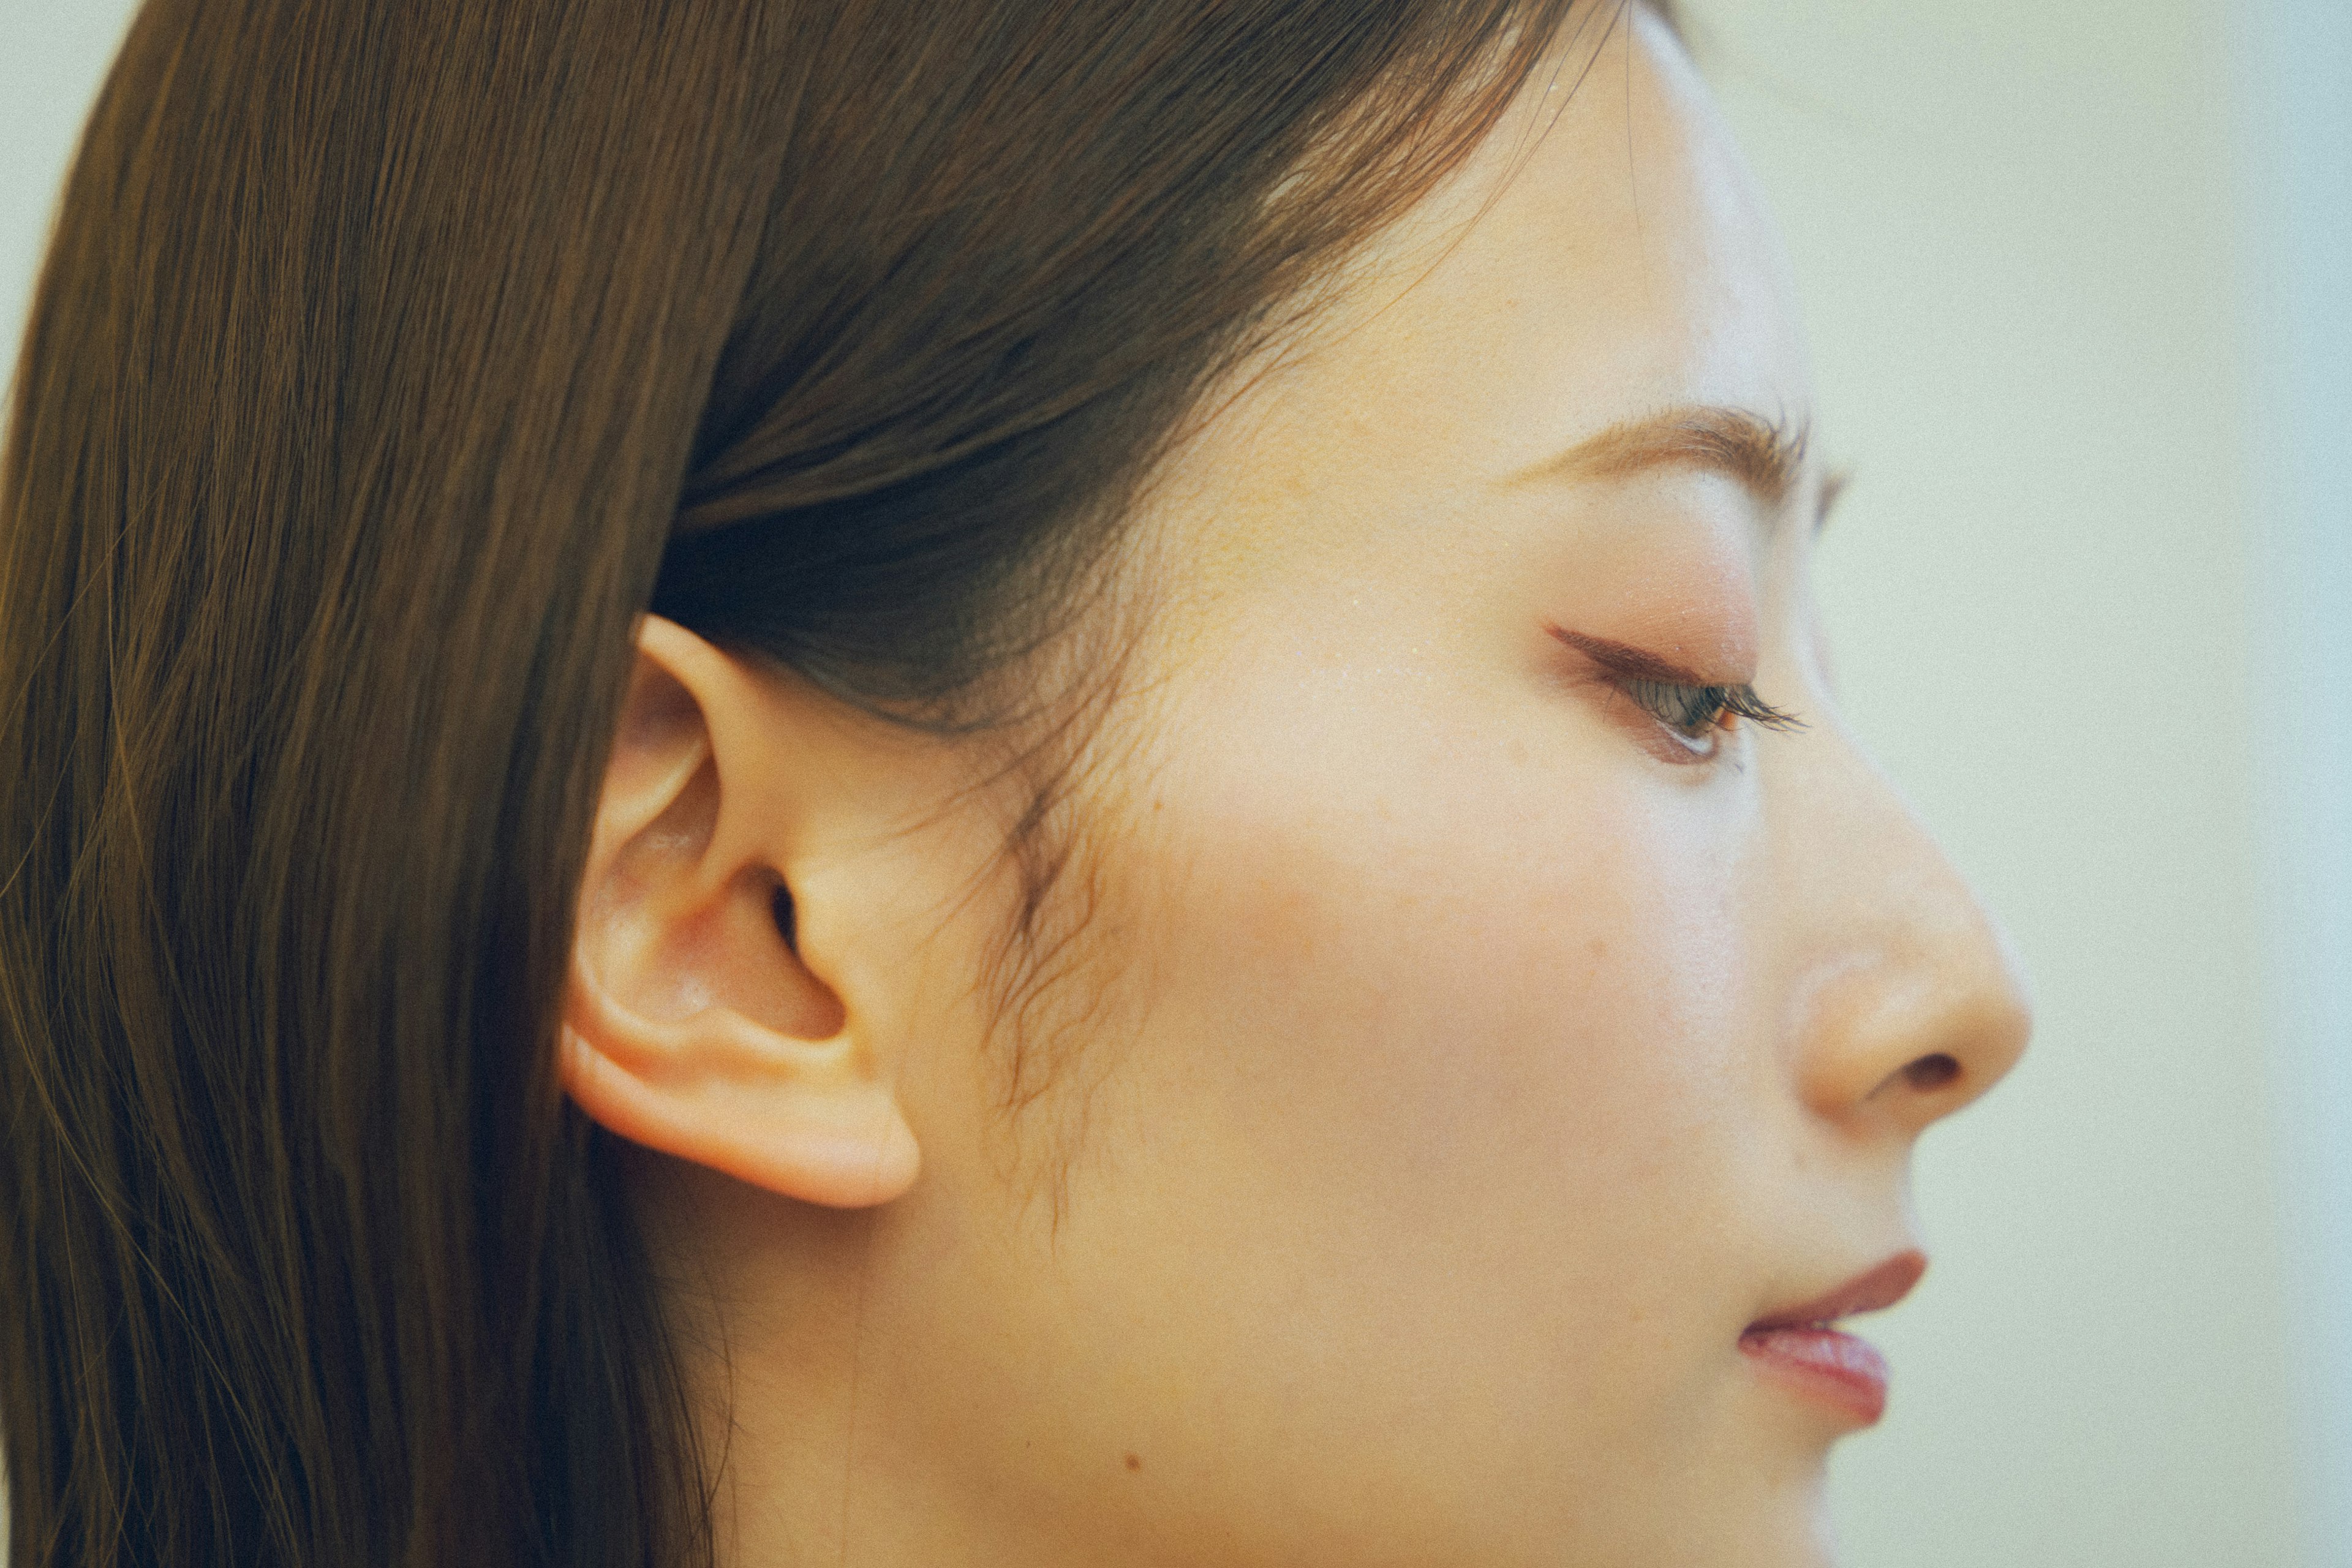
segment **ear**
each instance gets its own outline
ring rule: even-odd
[[[919,1152],[870,1027],[803,953],[805,922],[794,899],[795,866],[841,785],[824,753],[824,722],[805,723],[807,700],[669,621],[647,616],[593,829],[563,1011],[562,1078],[568,1095],[592,1120],[629,1141],[814,1205],[860,1206],[889,1202],[912,1185]]]

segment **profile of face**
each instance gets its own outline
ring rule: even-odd
[[[1464,167],[1359,257],[1335,300],[1213,400],[1147,489],[1125,560],[1150,613],[1068,784],[1075,833],[1039,987],[1004,1007],[1003,800],[961,747],[897,731],[650,620],[590,860],[566,1034],[569,1089],[588,1113],[646,1149],[638,1197],[714,1417],[722,1553],[738,1562],[1023,1563],[1775,1565],[1826,1561],[1821,1484],[1832,1443],[1875,1419],[1880,1386],[1867,1351],[1816,1325],[1897,1298],[1919,1274],[1906,1184],[1916,1135],[2000,1079],[2024,1046],[2025,1005],[1986,916],[1841,725],[1807,572],[1828,485],[1806,442],[1809,378],[1775,229],[1679,43],[1637,7],[1601,45],[1566,45]]]

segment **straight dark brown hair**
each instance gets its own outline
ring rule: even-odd
[[[963,725],[1068,626],[1137,483],[1209,383],[1281,326],[1284,306],[1457,163],[1564,35],[1565,0],[149,0],[109,76],[72,166],[10,396],[0,495],[0,1406],[16,1564],[667,1564],[709,1557],[708,1477],[611,1146],[560,1095],[554,1037],[587,838],[640,615],[649,609],[908,722]]]

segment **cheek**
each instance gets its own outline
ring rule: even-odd
[[[1381,1188],[1391,1217],[1416,1207],[1459,1224],[1464,1186],[1572,1191],[1588,1215],[1595,1187],[1653,1165],[1692,1121],[1709,1118],[1727,1073],[1738,945],[1702,829],[1606,787],[1579,792],[1486,770],[1477,778],[1423,777],[1419,797],[1393,788],[1351,802],[1325,792],[1230,790],[1201,823],[1212,844],[1192,855],[1192,895],[1171,908],[1172,957],[1192,951],[1167,997],[1187,1018],[1192,1047],[1223,1058],[1251,1106],[1283,1124],[1286,1149],[1357,1185]]]
[[[1128,855],[1157,879],[1127,940],[1150,952],[1147,1021],[1118,1067],[1077,1212],[1098,1236],[1156,1238],[1148,1253],[1118,1243],[1086,1289],[1105,1321],[1155,1323],[1159,1300],[1184,1302],[1180,1324],[1108,1352],[1160,1368],[1141,1384],[1196,1389],[1236,1425],[1219,1438],[1255,1454],[1313,1433],[1335,1471],[1394,1489],[1506,1494],[1554,1531],[1595,1493],[1675,1491],[1738,1397],[1738,1328],[1751,1315],[1758,1078],[1739,975],[1744,952],[1726,845],[1738,834],[1720,798],[1669,784],[1605,725],[1574,723],[1551,699],[1433,700],[1360,668],[1306,679],[1265,708],[1264,687],[1220,705],[1220,724],[1190,730]]]
[[[1423,1268],[1461,1279],[1465,1254],[1485,1258],[1486,1286],[1605,1306],[1652,1286],[1627,1274],[1629,1257],[1672,1273],[1685,1262],[1655,1238],[1659,1214],[1722,1206],[1738,1100],[1754,1087],[1738,1057],[1742,948],[1727,876],[1726,823],[1696,792],[1661,787],[1613,735],[1581,733],[1556,711],[1465,717],[1359,680],[1275,720],[1227,729],[1253,741],[1197,744],[1168,776],[1150,854],[1172,873],[1152,901],[1156,973],[1151,1047],[1135,1059],[1154,1121],[1187,1124],[1247,1176],[1248,1200],[1336,1241],[1356,1227],[1391,1276]],[[1388,727],[1309,717],[1385,711],[1412,719]]]

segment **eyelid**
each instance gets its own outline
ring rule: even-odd
[[[1615,689],[1640,710],[1658,732],[1683,749],[1674,752],[1657,752],[1663,760],[1678,764],[1709,762],[1718,754],[1718,742],[1730,730],[1727,716],[1780,732],[1804,729],[1803,720],[1762,700],[1749,681],[1714,680],[1643,650],[1609,639],[1576,633],[1547,622],[1546,629],[1554,638],[1585,655],[1605,672]],[[1694,749],[1702,736],[1690,733],[1644,699],[1642,687],[1703,694],[1716,710],[1703,734],[1709,743],[1704,753]]]
[[[1688,687],[1745,686],[1746,680],[1713,679],[1643,649],[1610,639],[1575,632],[1548,622],[1545,629],[1554,638],[1587,657],[1615,676]]]

